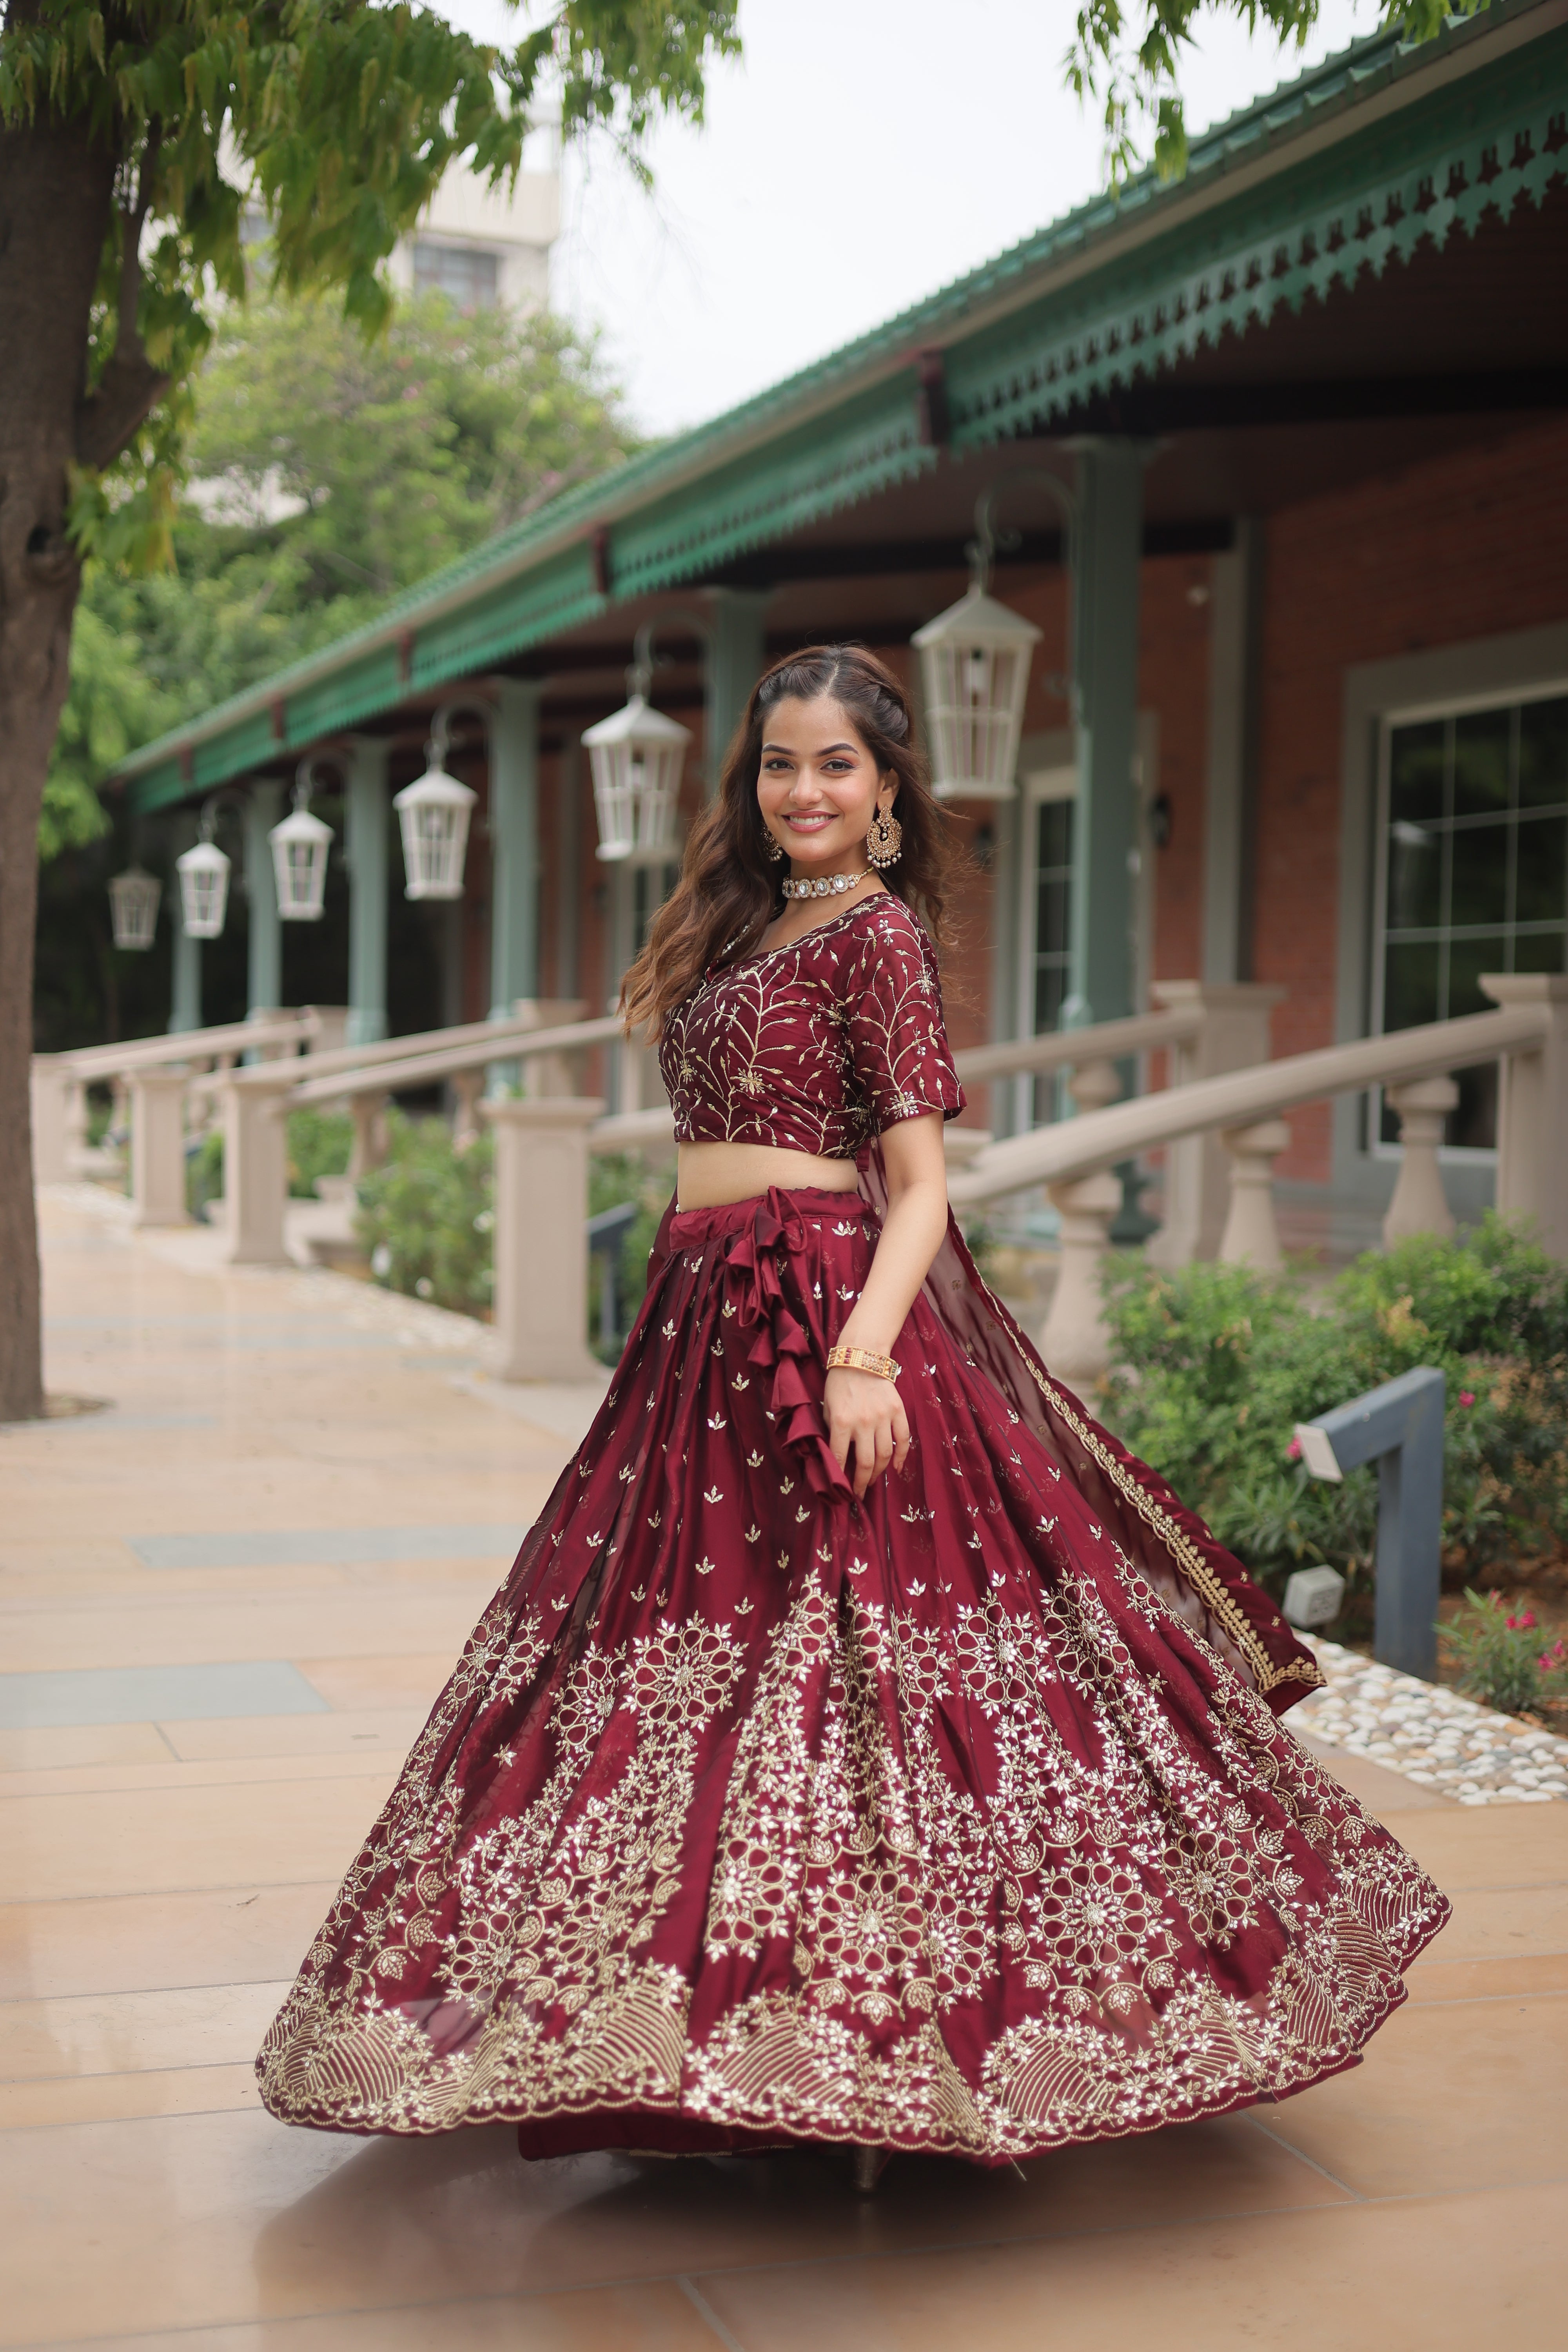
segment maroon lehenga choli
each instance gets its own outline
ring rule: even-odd
[[[1348,2065],[1404,1992],[1401,1972],[1447,1916],[1436,1887],[1277,1720],[1321,1676],[1270,1602],[1170,1490],[1058,1385],[951,1233],[896,1346],[911,1451],[858,1505],[824,1438],[824,1359],[863,1285],[879,1234],[877,1133],[905,1117],[961,1108],[927,937],[897,898],[877,895],[788,946],[713,971],[667,1026],[661,1057],[680,1133],[860,1157],[861,1192],[794,1191],[665,1218],[643,1306],[601,1410],[470,1640],[310,1953],[258,2061],[265,2104],[283,2120],[351,2133],[427,2133],[507,2118],[529,2157],[611,2146],[695,2152],[837,2141],[999,2161],[1285,2095]]]

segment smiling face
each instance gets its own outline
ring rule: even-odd
[[[843,706],[831,697],[781,699],[766,715],[757,791],[763,819],[799,876],[862,871],[867,864],[867,835],[876,812],[891,808],[899,781],[891,771],[879,776],[876,761]]]

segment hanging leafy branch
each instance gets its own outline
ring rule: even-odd
[[[1228,16],[1241,18],[1253,37],[1262,25],[1281,43],[1302,49],[1319,20],[1321,0],[1085,0],[1077,14],[1074,37],[1064,64],[1068,87],[1101,110],[1107,176],[1116,185],[1142,163],[1142,142],[1153,131],[1152,162],[1162,178],[1179,178],[1186,168],[1188,143],[1180,84],[1183,52],[1194,47],[1204,21]],[[1407,41],[1434,38],[1446,22],[1476,14],[1489,0],[1371,0],[1377,27],[1400,26]]]
[[[607,131],[637,169],[640,144],[658,110],[700,121],[710,60],[737,52],[737,0],[567,0],[508,48],[479,42],[429,8],[359,0],[268,0],[252,7],[209,0],[132,0],[107,6],[73,0],[10,0],[0,33],[0,129],[70,127],[113,161],[113,193],[84,359],[68,534],[75,550],[139,565],[165,560],[181,454],[193,415],[186,385],[210,339],[213,301],[245,294],[242,223],[247,204],[267,213],[275,279],[280,289],[340,289],[346,315],[374,334],[391,312],[384,263],[458,159],[492,186],[514,182],[542,88],[558,100],[563,131]]]

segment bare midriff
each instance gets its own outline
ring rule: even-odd
[[[828,1158],[784,1148],[728,1141],[685,1142],[679,1146],[677,1195],[680,1211],[721,1206],[760,1195],[773,1187],[787,1190],[812,1188],[848,1193],[858,1190],[858,1173],[853,1160]]]

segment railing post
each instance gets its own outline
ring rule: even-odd
[[[349,1096],[349,1108],[353,1126],[353,1137],[346,1176],[355,1183],[384,1162],[388,1147],[386,1113],[389,1097],[385,1093],[359,1091]]]
[[[601,1378],[604,1370],[586,1346],[588,1274],[588,1129],[606,1108],[600,1098],[575,1097],[542,1099],[497,1098],[481,1108],[495,1134],[494,1318],[505,1347],[500,1376],[506,1381],[581,1381]]]
[[[68,1056],[56,1054],[34,1054],[30,1067],[30,1112],[34,1180],[36,1183],[66,1182],[72,1172],[69,1164],[70,1134],[68,1120],[70,1089],[76,1082],[70,1077]]]
[[[1110,1360],[1110,1339],[1103,1314],[1100,1279],[1109,1246],[1109,1228],[1122,1202],[1121,1181],[1107,1170],[1079,1180],[1048,1186],[1048,1197],[1059,1214],[1059,1271],[1039,1344],[1048,1368],[1071,1384],[1089,1384],[1108,1371]]]
[[[184,1070],[158,1067],[134,1072],[131,1077],[131,1161],[133,1223],[140,1227],[181,1225],[186,1223],[184,1131],[186,1077]]]
[[[1345,1471],[1374,1459],[1378,1462],[1379,1486],[1373,1654],[1378,1662],[1430,1682],[1436,1678],[1436,1621],[1440,1592],[1446,1386],[1441,1370],[1421,1366],[1346,1404],[1296,1427],[1304,1460],[1311,1475],[1339,1483]]]
[[[1545,1034],[1502,1056],[1499,1104],[1499,1149],[1496,1202],[1500,1213],[1531,1218],[1542,1244],[1558,1260],[1568,1260],[1568,976],[1551,974],[1482,975],[1483,992],[1502,1007],[1540,1004],[1545,1011]]]
[[[1166,1084],[1173,1087],[1268,1062],[1272,1010],[1289,993],[1283,987],[1257,983],[1214,983],[1187,980],[1154,982],[1150,992],[1159,1007],[1173,1013],[1196,1008],[1203,1017],[1197,1034],[1170,1046]],[[1160,1231],[1150,1238],[1145,1253],[1151,1263],[1172,1272],[1196,1258],[1210,1259],[1218,1254],[1231,1203],[1230,1163],[1216,1132],[1208,1131],[1179,1139],[1165,1147],[1163,1218]]]
[[[232,1076],[224,1087],[226,1258],[233,1264],[289,1264],[284,1239],[284,1216],[288,1194],[287,1093],[298,1081],[298,1067],[286,1063],[258,1066],[242,1076]]]
[[[1446,1118],[1458,1103],[1458,1088],[1450,1076],[1441,1075],[1389,1087],[1384,1096],[1399,1118],[1404,1156],[1394,1191],[1381,1227],[1384,1249],[1391,1249],[1401,1239],[1420,1234],[1452,1235],[1456,1224],[1444,1191],[1437,1157]]]
[[[1247,1264],[1262,1273],[1279,1273],[1285,1264],[1273,1205],[1273,1160],[1289,1145],[1290,1130],[1285,1120],[1274,1118],[1221,1131],[1220,1140],[1230,1160],[1230,1207],[1218,1254],[1221,1262]]]
[[[88,1086],[80,1077],[72,1076],[68,1081],[65,1116],[68,1139],[67,1159],[68,1172],[78,1179],[88,1172],[92,1163],[92,1153],[89,1139],[90,1129],[90,1105]]]
[[[477,1139],[480,1132],[478,1112],[478,1103],[485,1080],[484,1069],[454,1072],[450,1082],[455,1100],[452,1141],[455,1150],[466,1150]]]

